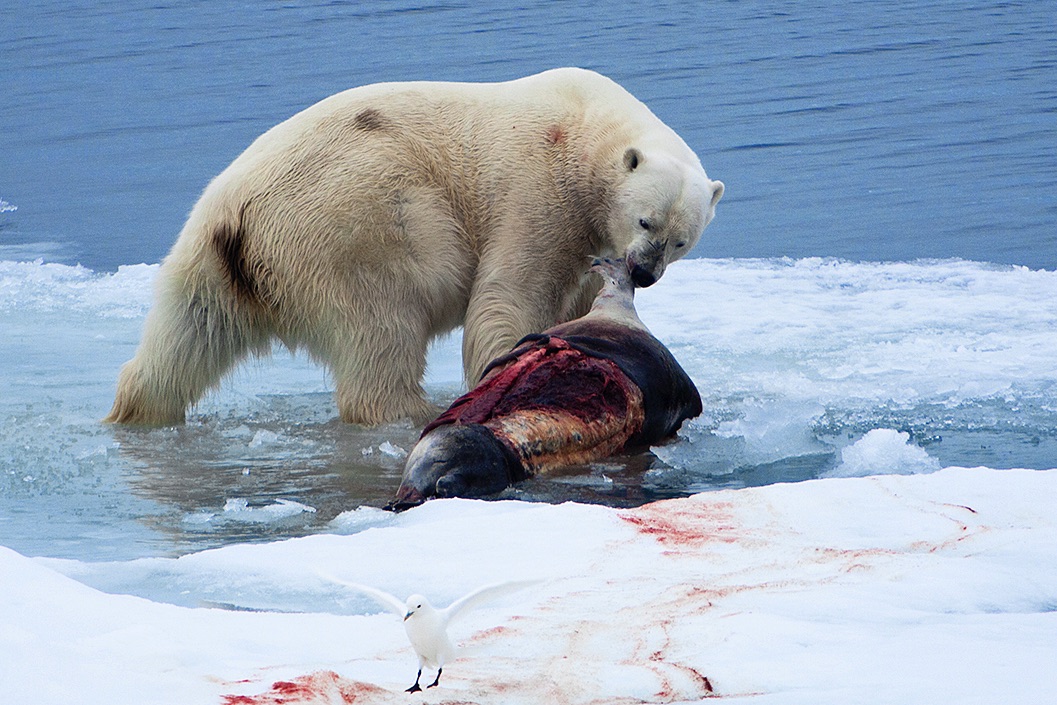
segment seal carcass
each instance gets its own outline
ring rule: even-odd
[[[499,492],[510,484],[559,467],[586,463],[632,448],[652,445],[674,434],[685,420],[701,414],[702,404],[697,389],[671,353],[644,326],[633,307],[634,286],[624,260],[596,259],[591,269],[603,278],[603,285],[588,315],[523,338],[511,352],[490,362],[478,385],[426,426],[419,441],[409,455],[393,509],[417,505],[429,497],[475,497]]]

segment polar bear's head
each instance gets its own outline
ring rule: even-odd
[[[684,256],[697,244],[705,227],[713,218],[716,205],[724,193],[723,182],[710,180],[698,163],[676,158],[664,149],[652,150],[633,148],[625,149],[622,160],[622,178],[610,211],[608,227],[612,246],[625,257],[635,285],[641,287],[650,286],[662,276],[668,264]]]

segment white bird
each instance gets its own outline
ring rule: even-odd
[[[380,605],[402,618],[407,636],[418,657],[419,665],[416,681],[406,692],[412,693],[422,691],[419,683],[424,668],[437,670],[436,678],[427,688],[437,686],[445,664],[454,657],[455,649],[447,634],[447,627],[458,616],[477,606],[539,582],[534,580],[508,582],[484,586],[460,598],[444,609],[435,609],[423,595],[413,594],[404,601],[386,592],[361,584],[349,582],[321,574],[323,578],[356,590],[372,598]]]

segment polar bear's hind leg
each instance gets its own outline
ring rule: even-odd
[[[201,268],[195,267],[190,271],[172,271],[163,266],[158,299],[147,317],[141,343],[134,357],[121,369],[113,408],[104,422],[153,426],[183,424],[187,407],[197,402],[206,391],[219,383],[224,374],[250,353],[265,354],[270,351],[272,333],[263,311],[231,295],[226,286],[220,286]]]

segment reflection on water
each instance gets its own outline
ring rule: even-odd
[[[153,430],[115,429],[122,462],[128,466],[127,482],[132,492],[165,508],[165,512],[152,516],[149,523],[176,544],[218,545],[236,540],[262,540],[319,531],[339,514],[361,505],[381,507],[393,497],[402,475],[405,454],[417,439],[418,431],[409,424],[393,424],[376,430],[345,424],[336,419],[311,420],[313,409],[329,410],[329,394],[267,399],[267,413],[250,418],[194,418],[184,427]]]

